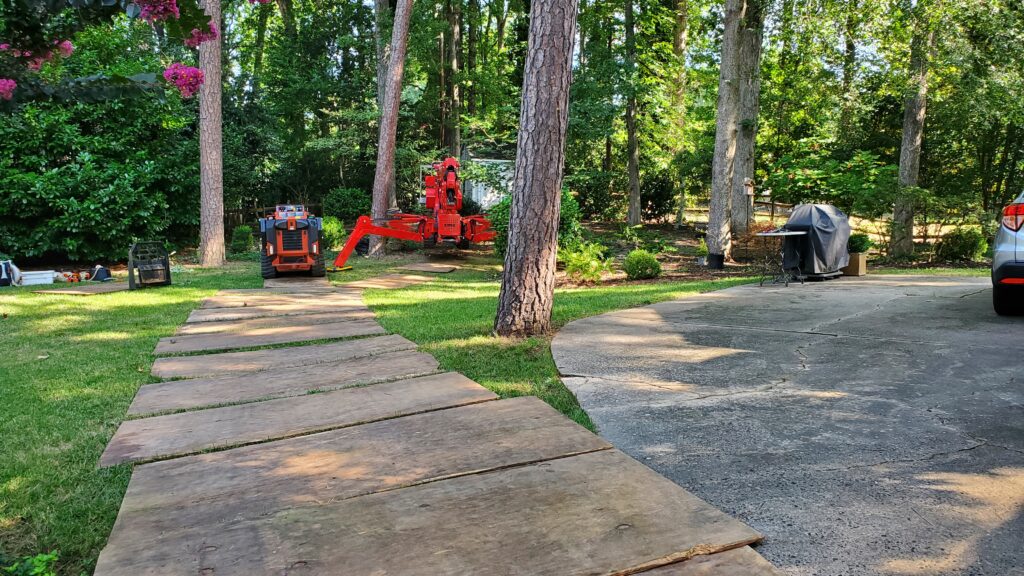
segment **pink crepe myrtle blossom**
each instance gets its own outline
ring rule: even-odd
[[[2,78],[0,78],[0,99],[7,100],[11,100],[13,96],[13,92],[16,88],[17,84],[14,80]]]
[[[180,63],[173,63],[164,71],[163,75],[166,81],[176,86],[181,94],[183,98],[190,98],[198,91],[204,80],[204,75],[202,71],[197,68],[186,66]]]
[[[64,40],[62,41],[54,40],[54,43],[57,47],[58,51],[62,57],[67,58],[71,56],[74,52],[74,47],[70,40]]]
[[[180,16],[179,9],[175,0],[135,0],[135,2],[140,8],[140,18],[149,22],[153,22],[166,20],[172,16],[176,19]]]
[[[202,43],[207,41],[216,40],[218,37],[218,32],[217,28],[213,22],[209,22],[209,32],[203,32],[198,29],[192,29],[189,37],[184,40],[184,45],[194,48],[198,47]]]

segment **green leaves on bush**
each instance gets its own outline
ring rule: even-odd
[[[337,218],[333,216],[324,216],[322,220],[321,241],[323,249],[328,250],[340,250],[344,244],[346,237],[346,233],[343,223]]]
[[[954,262],[975,261],[981,259],[988,250],[988,243],[981,231],[976,228],[965,227],[956,229],[944,235],[936,245],[935,256],[936,260],[946,262]]]
[[[53,552],[48,554],[38,554],[34,556],[26,557],[18,559],[8,557],[0,553],[0,575],[7,576],[56,576],[54,565],[58,558],[57,553]]]
[[[568,190],[563,188],[561,195],[560,214],[558,237],[558,245],[563,248],[572,246],[580,241],[582,237],[581,213],[579,205],[574,197]],[[497,235],[494,241],[495,251],[499,256],[504,257],[507,248],[508,234],[512,197],[508,194],[497,204],[487,211],[487,215]]]
[[[866,253],[875,245],[867,233],[855,233],[850,235],[848,242],[848,253]]]
[[[323,198],[323,215],[335,217],[353,227],[359,216],[370,214],[372,199],[368,192],[352,188],[335,188],[328,192]]]
[[[566,272],[569,277],[578,282],[600,282],[602,273],[612,271],[612,260],[605,257],[606,247],[598,243],[580,242],[571,247],[559,251],[558,257],[565,265]]]
[[[253,232],[253,228],[247,225],[240,225],[235,227],[232,233],[229,250],[232,255],[239,254],[245,254],[253,251],[255,247]]]
[[[660,264],[654,255],[645,250],[639,249],[635,249],[628,254],[624,262],[623,266],[628,278],[632,280],[643,279],[650,279],[660,276],[662,269]]]

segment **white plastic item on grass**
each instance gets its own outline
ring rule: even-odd
[[[26,271],[22,272],[22,286],[53,284],[54,280],[55,271],[51,270],[47,270],[45,271]]]

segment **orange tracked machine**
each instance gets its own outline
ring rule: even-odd
[[[441,162],[432,164],[433,173],[425,175],[425,207],[432,212],[428,215],[400,213],[389,213],[382,222],[374,222],[369,216],[360,216],[342,251],[338,255],[334,264],[336,268],[342,268],[361,240],[368,234],[420,242],[427,246],[433,246],[440,243],[465,248],[470,244],[493,240],[496,235],[489,220],[480,215],[464,216],[460,215],[463,199],[458,173],[459,161],[450,157]]]

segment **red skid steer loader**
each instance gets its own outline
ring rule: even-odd
[[[286,205],[277,205],[274,213],[259,220],[261,245],[261,274],[264,279],[275,278],[280,272],[307,271],[314,277],[323,277],[326,273],[324,258],[320,244],[322,220],[309,214],[303,205]]]

